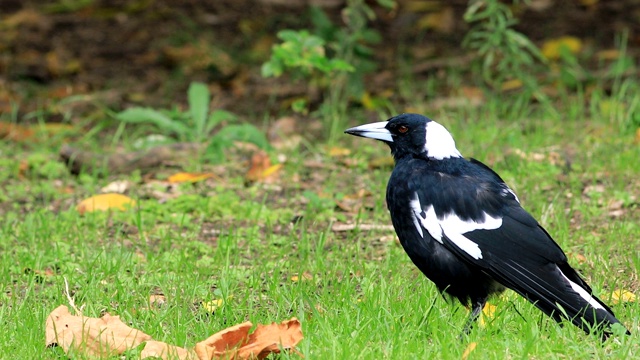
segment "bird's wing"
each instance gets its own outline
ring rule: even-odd
[[[609,308],[591,293],[591,289],[567,263],[566,255],[538,222],[520,206],[516,196],[503,182],[492,177],[458,176],[439,174],[427,181],[417,179],[409,182],[413,195],[410,204],[415,219],[414,224],[422,235],[426,231],[437,241],[465,261],[472,263],[503,284],[524,296],[546,313],[558,320],[563,312],[578,326],[585,328],[580,318],[584,318],[592,325],[605,321],[609,323],[618,322]],[[596,318],[593,313],[586,314],[587,309],[596,310]]]

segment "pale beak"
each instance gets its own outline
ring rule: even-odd
[[[388,124],[387,120],[382,122],[379,122],[367,124],[362,125],[345,130],[345,133],[352,135],[369,138],[375,139],[390,143],[394,143],[393,142],[392,134],[384,127]]]

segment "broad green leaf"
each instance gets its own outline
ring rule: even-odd
[[[197,82],[192,82],[188,90],[188,100],[190,113],[197,132],[195,133],[197,137],[206,136],[205,129],[210,101],[210,92],[208,88],[205,84]]]
[[[153,124],[161,130],[168,131],[182,137],[187,137],[190,131],[188,126],[172,119],[160,112],[156,110],[148,108],[135,107],[122,111],[115,116],[118,120],[130,123],[146,123]]]

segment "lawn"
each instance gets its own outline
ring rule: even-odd
[[[633,334],[614,337],[604,343],[570,325],[560,326],[511,291],[490,301],[495,310],[485,312],[482,322],[463,340],[458,339],[469,310],[440,296],[433,285],[417,271],[397,242],[389,220],[384,198],[386,182],[391,171],[388,150],[382,143],[345,136],[332,146],[314,142],[273,151],[272,156],[284,161],[277,178],[267,183],[246,184],[247,155],[234,151],[222,165],[200,164],[187,158],[179,163],[188,171],[213,172],[216,176],[203,181],[170,186],[160,181],[179,170],[168,168],[154,173],[154,180],[139,173],[101,177],[92,174],[70,175],[56,156],[62,139],[0,143],[0,217],[0,279],[3,289],[0,295],[0,358],[5,359],[48,359],[67,358],[61,348],[45,348],[44,332],[47,315],[60,304],[69,305],[64,286],[86,316],[119,315],[125,323],[167,343],[189,348],[219,330],[249,320],[258,325],[294,318],[301,320],[304,337],[297,349],[308,359],[540,359],[632,358],[640,354],[640,306],[637,301],[614,301],[611,294],[618,289],[638,294],[640,258],[640,180],[640,149],[635,135],[608,117],[582,118],[578,105],[569,102],[553,108],[543,106],[509,116],[501,115],[504,99],[489,99],[479,106],[433,111],[418,105],[403,110],[419,111],[437,120],[452,132],[462,153],[491,165],[517,193],[524,207],[534,215],[569,255],[569,259]],[[127,211],[78,213],[75,205],[115,180],[132,181],[128,194],[138,203]],[[95,149],[111,146],[111,136],[92,130],[79,142]],[[349,126],[369,122],[376,118],[351,116]],[[126,358],[136,358],[141,347],[126,351]],[[283,353],[280,358],[300,358],[296,353]],[[122,147],[131,147],[133,139],[124,138]]]

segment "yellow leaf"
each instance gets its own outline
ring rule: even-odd
[[[561,49],[564,48],[574,55],[580,52],[582,48],[582,42],[579,38],[570,36],[565,36],[557,38],[548,40],[543,43],[541,51],[543,55],[548,59],[555,60],[560,58],[561,53]]]
[[[224,300],[222,299],[215,299],[210,301],[201,303],[202,307],[208,312],[213,313],[218,309],[224,304]]]
[[[483,308],[482,313],[482,314],[479,319],[479,323],[481,327],[484,327],[486,324],[484,317],[485,318],[486,316],[487,320],[491,320],[495,315],[495,312],[497,307],[495,305],[488,303],[487,302]]]
[[[134,206],[136,202],[127,196],[115,193],[95,195],[84,200],[79,203],[76,208],[80,214],[84,214],[85,212],[104,211],[112,209],[125,210],[130,206]]]
[[[501,90],[506,92],[507,91],[516,90],[522,87],[523,85],[522,81],[518,79],[513,79],[511,80],[505,81],[501,86]]]
[[[347,156],[351,154],[351,150],[347,148],[339,147],[335,147],[335,146],[330,148],[328,152],[330,157],[342,157]]]
[[[612,296],[611,294],[612,301],[614,304],[630,302],[635,302],[637,298],[635,294],[627,290],[623,289],[618,289],[613,291]]]
[[[469,356],[475,349],[477,345],[477,343],[476,342],[472,342],[468,344],[464,351],[462,355],[461,360],[466,360]]]
[[[167,179],[169,183],[179,183],[188,182],[192,183],[201,181],[209,178],[215,175],[211,173],[192,173],[180,172],[172,175]]]

